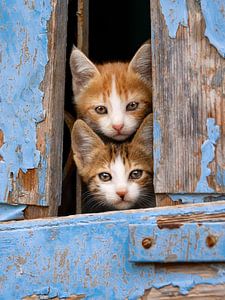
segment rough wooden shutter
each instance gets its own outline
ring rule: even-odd
[[[155,176],[155,192],[157,193],[158,205],[170,204],[179,199],[184,203],[212,201],[218,199],[224,199],[225,189],[225,63],[224,59],[225,53],[224,46],[225,42],[224,29],[225,24],[224,11],[224,1],[197,1],[193,0],[181,1],[158,1],[151,1],[153,81],[154,101],[154,154]]]
[[[28,204],[29,208],[25,211],[28,218],[55,215],[60,202],[61,186],[62,138],[63,122],[65,65],[67,10],[67,1],[50,0],[42,1],[24,1],[19,4],[9,1],[1,3],[0,50],[1,63],[0,78],[1,91],[0,108],[0,203],[21,204]]]

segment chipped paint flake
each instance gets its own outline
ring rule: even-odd
[[[157,118],[157,113],[154,113],[153,129],[153,133],[154,149],[154,174],[157,174],[157,170],[160,163],[161,153],[160,149],[161,141],[161,129],[160,124]]]
[[[3,221],[16,220],[20,220],[24,219],[24,215],[23,212],[26,207],[26,205],[16,205],[0,204],[0,219],[1,223]]]
[[[214,160],[215,154],[215,145],[217,141],[220,136],[220,127],[217,125],[215,125],[215,119],[211,118],[207,118],[207,127],[208,139],[202,144],[201,149],[202,154],[201,165],[201,176],[196,188],[195,192],[204,193],[213,193],[214,189],[210,188],[208,185],[207,177],[211,174],[211,170],[208,166],[208,164]]]
[[[210,0],[201,0],[201,7],[202,11],[205,21],[206,27],[205,31],[205,35],[209,40],[212,45],[216,47],[221,56],[225,57],[225,4],[224,0],[208,1]]]
[[[179,26],[180,24],[187,27],[188,25],[188,15],[186,3],[186,0],[160,0],[160,2],[162,10],[169,33],[170,38],[176,38],[176,34]]]
[[[177,194],[171,194],[167,195],[171,198],[172,201],[177,201],[181,200],[183,204],[202,203],[207,202],[211,202],[225,200],[225,195],[223,194],[211,194],[213,193],[207,194],[190,194],[181,193]]]
[[[0,2],[0,51],[1,55],[0,86],[1,93],[0,100],[0,129],[4,136],[4,142],[0,149],[0,202],[6,202],[10,191],[12,190],[12,180],[15,180],[20,169],[25,173],[30,169],[37,168],[41,158],[40,152],[36,149],[36,124],[44,119],[44,113],[42,105],[42,100],[43,94],[39,88],[45,73],[45,67],[48,61],[47,50],[48,52],[47,27],[47,23],[50,18],[51,12],[51,1],[47,0],[35,1],[35,6],[29,5],[29,1],[16,2],[12,0]]]

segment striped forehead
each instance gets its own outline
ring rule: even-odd
[[[127,180],[127,176],[126,171],[125,161],[121,155],[119,154],[118,154],[113,161],[112,161],[110,165],[110,169],[112,174],[113,179],[119,182],[120,180],[121,182],[121,183]]]

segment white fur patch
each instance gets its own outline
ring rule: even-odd
[[[121,99],[119,95],[117,94],[116,87],[115,77],[113,74],[112,79],[112,88],[110,98],[111,113],[111,117],[112,125],[124,124],[124,119],[125,109],[124,104]]]
[[[111,168],[111,173],[116,190],[125,190],[127,189],[128,181],[127,175],[126,173],[125,166],[121,157],[122,156],[117,156],[114,163],[113,161],[110,166]]]

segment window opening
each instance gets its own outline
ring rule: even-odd
[[[95,63],[100,63],[118,61],[129,61],[137,50],[144,42],[150,38],[150,12],[149,1],[127,0],[121,1],[117,0],[113,1],[96,0],[89,2],[89,38],[88,42],[89,46],[88,53],[88,57]],[[78,5],[76,0],[69,0],[68,23],[66,78],[65,99],[65,110],[71,114],[76,119],[76,114],[72,102],[73,95],[72,90],[72,79],[69,64],[69,59],[73,45],[77,45],[77,37]],[[76,171],[75,164],[70,174],[69,173],[66,179],[64,175],[62,194],[62,202],[59,208],[59,215],[68,215],[77,213],[76,194],[79,194],[79,183],[76,187]],[[66,125],[64,128],[64,145],[63,162],[64,170],[70,151],[71,146],[69,129]]]

